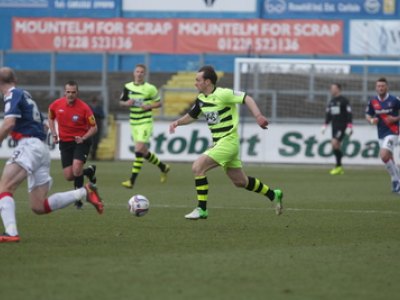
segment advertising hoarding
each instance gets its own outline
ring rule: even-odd
[[[259,6],[259,0],[189,0],[170,0],[166,1],[154,0],[148,0],[144,1],[140,0],[122,0],[122,17],[139,18],[177,18],[240,18],[244,19],[260,17]]]
[[[349,0],[345,1],[341,0],[326,0],[322,1],[318,0],[264,0],[262,10],[263,8],[263,18],[270,19],[278,19],[297,18],[310,19],[314,18],[327,19],[365,19],[395,18],[398,14],[398,3],[394,0]]]
[[[329,134],[324,135],[320,134],[320,126],[309,124],[271,124],[268,130],[263,130],[255,124],[245,124],[241,150],[242,161],[250,163],[290,163],[313,164],[334,164],[334,158],[330,142],[331,138]],[[156,122],[150,146],[150,150],[157,154],[160,159],[168,161],[193,161],[211,145],[209,130],[204,122],[199,122],[177,128],[175,134],[168,134],[168,122]],[[375,126],[364,125],[366,126],[355,126],[353,135],[350,139],[343,142],[344,164],[367,165],[378,165],[382,164],[379,158],[379,145]],[[133,142],[130,136],[129,122],[120,122],[119,150],[118,157],[125,160],[132,160],[134,153]]]
[[[195,19],[124,19],[120,18],[108,19],[68,18],[13,18],[13,50],[52,51],[114,51],[166,53],[171,54],[222,53],[245,53],[249,51],[262,54],[342,54],[343,26],[342,21],[302,20],[278,20],[274,21],[260,20],[243,20],[215,19],[211,20]]]
[[[329,132],[323,136],[320,132],[320,126],[311,124],[271,124],[268,130],[263,130],[255,124],[245,124],[242,137],[241,156],[244,163],[283,163],[306,164],[334,164],[334,158],[331,147]],[[155,153],[161,160],[170,161],[189,162],[193,161],[211,145],[211,137],[206,123],[200,121],[186,126],[178,127],[174,135],[168,132],[169,122],[155,122],[153,134],[150,143],[150,150]],[[379,145],[375,126],[363,125],[354,127],[354,133],[349,140],[343,141],[344,164],[365,165],[381,165],[382,163],[379,157]],[[118,140],[116,159],[131,160],[135,157],[133,142],[131,138],[129,121],[119,121]],[[9,158],[17,144],[9,136],[0,146],[0,159]],[[58,146],[48,142],[52,159],[60,159]],[[394,156],[398,158],[398,148]]]
[[[394,55],[398,56],[400,53],[400,20],[350,20],[349,41],[349,50],[350,54],[359,55]]]
[[[74,17],[78,16],[93,17],[113,17],[118,16],[121,9],[121,0],[0,0],[0,15],[10,16],[51,16]]]

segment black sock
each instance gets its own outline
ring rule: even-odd
[[[198,208],[199,206],[202,210],[206,210],[207,208],[207,201],[198,201]]]
[[[75,177],[74,181],[74,185],[75,189],[79,189],[79,188],[83,187],[84,181],[84,177],[82,174],[81,176]]]
[[[266,195],[272,202],[275,198],[275,194],[273,190],[269,189],[266,194]]]
[[[135,156],[136,156],[135,160],[132,164],[132,171],[130,180],[132,184],[134,184],[136,179],[140,172],[143,165],[143,154],[140,152],[135,152]]]
[[[248,183],[246,187],[245,188],[250,191],[265,195],[267,197],[272,201],[275,199],[275,194],[273,190],[268,187],[270,186],[267,185],[262,183],[258,178],[253,178],[255,177],[248,176]]]
[[[138,176],[138,173],[132,173],[131,176],[130,180],[132,184],[134,184],[137,176]]]
[[[146,160],[155,165],[162,171],[160,172],[165,172],[166,166],[155,154],[149,151],[145,157]]]
[[[342,151],[339,149],[334,149],[333,152],[335,156],[336,160],[336,166],[338,167],[342,165],[341,163],[342,155]]]

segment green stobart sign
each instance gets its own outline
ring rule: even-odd
[[[268,163],[308,163],[313,164],[318,163],[333,164],[331,141],[331,136],[328,132],[324,135],[320,134],[318,125],[310,124],[271,124],[268,130],[263,130],[254,123],[246,123],[243,132],[241,143],[241,157],[243,162]],[[169,122],[155,122],[154,130],[150,144],[150,150],[154,152],[162,159],[168,161],[193,161],[208,148],[212,146],[210,133],[205,122],[199,122],[177,128],[175,134],[168,134]],[[359,164],[381,164],[379,157],[379,145],[376,130],[373,126],[354,126],[354,133],[351,138],[343,141],[342,146],[344,154],[344,163]],[[134,146],[130,134],[129,122],[121,122],[120,130],[118,158],[130,160],[134,158]]]
[[[285,157],[290,157],[298,155],[301,153],[306,157],[312,158],[316,156],[325,157],[329,157],[333,155],[330,139],[318,140],[315,135],[305,136],[300,132],[295,131],[291,131],[283,134],[281,141],[281,145],[279,148],[279,154]],[[378,158],[379,154],[379,143],[375,140],[371,140],[364,142],[358,140],[345,138],[342,143],[342,149],[344,156],[352,158],[360,155],[363,158]]]

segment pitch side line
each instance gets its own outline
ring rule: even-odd
[[[350,210],[329,209],[297,208],[284,208],[284,211],[303,212],[317,212],[344,213],[367,214],[381,214],[396,215],[400,215],[400,211],[376,210],[354,210],[348,209]],[[241,207],[218,206],[213,206],[209,209],[219,209],[242,210],[273,210],[273,208],[269,208]],[[189,209],[194,207],[192,206],[184,205],[152,204],[151,207],[160,208],[185,208]],[[111,204],[105,203],[105,207],[110,206],[124,206],[126,205],[115,204]]]

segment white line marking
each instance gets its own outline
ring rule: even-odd
[[[361,210],[347,209],[347,210],[323,208],[320,209],[316,208],[284,208],[284,211],[297,212],[309,212],[332,213],[337,213],[370,214],[383,214],[396,215],[400,215],[400,211],[382,210],[365,210],[359,209]],[[216,209],[239,210],[272,210],[275,208],[245,207],[218,206],[213,206],[209,209]],[[152,204],[151,207],[160,208],[169,208],[167,209],[184,208],[190,209],[194,206],[184,205],[179,205],[157,204]],[[125,205],[112,203],[112,204],[106,202],[104,207],[111,206],[127,206]]]

